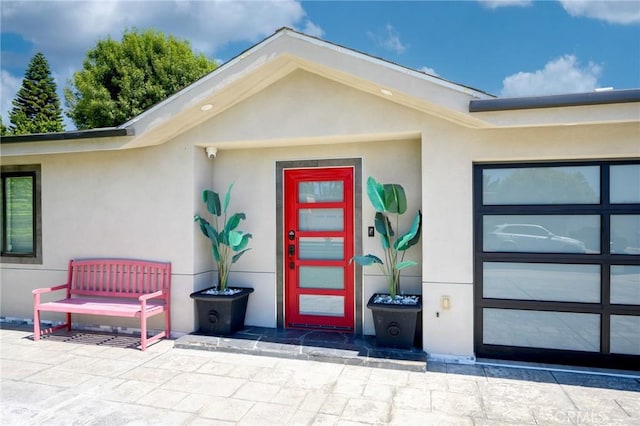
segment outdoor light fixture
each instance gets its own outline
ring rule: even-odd
[[[388,96],[392,96],[393,94],[390,90],[386,89],[380,89],[380,92],[385,95]]]
[[[213,107],[213,105],[211,104],[205,104],[200,107],[201,111],[208,111],[212,109]]]
[[[206,147],[205,150],[208,158],[211,159],[215,159],[217,155],[217,148],[215,147]]]

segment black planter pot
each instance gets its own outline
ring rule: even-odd
[[[234,288],[242,291],[232,295],[222,295],[204,294],[207,289],[192,293],[190,297],[195,300],[198,319],[198,332],[207,335],[229,335],[241,330],[244,326],[245,315],[249,296],[254,290],[253,288]]]
[[[418,304],[412,305],[374,303],[374,299],[379,295],[375,294],[368,300],[367,307],[372,311],[376,335],[376,345],[386,347],[408,349],[413,347],[416,331],[416,327],[420,312],[422,311],[422,298],[418,295]]]

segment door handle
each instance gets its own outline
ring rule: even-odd
[[[289,269],[294,270],[295,268],[295,263],[293,259],[295,255],[295,244],[290,244],[288,245],[289,265]]]

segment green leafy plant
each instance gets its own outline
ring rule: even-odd
[[[372,205],[376,211],[374,225],[379,236],[384,254],[384,261],[378,257],[372,254],[360,256],[354,256],[351,260],[363,266],[377,265],[385,276],[387,280],[389,294],[394,299],[400,292],[400,271],[408,267],[417,265],[415,261],[404,260],[406,250],[413,246],[419,241],[421,232],[421,212],[418,210],[408,231],[394,239],[395,235],[391,219],[394,219],[396,231],[399,224],[399,217],[406,212],[407,208],[406,194],[402,186],[398,184],[382,184],[376,181],[372,176],[367,179],[367,194]]]
[[[235,213],[229,216],[227,212],[231,197],[232,183],[227,190],[222,202],[218,193],[210,190],[204,190],[202,196],[204,202],[213,219],[211,223],[201,216],[195,215],[193,220],[198,223],[203,234],[211,240],[212,254],[218,268],[218,291],[226,291],[229,273],[232,266],[243,254],[251,249],[246,247],[253,235],[237,229],[241,221],[246,219],[245,213]]]

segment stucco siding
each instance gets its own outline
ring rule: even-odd
[[[384,135],[419,133],[422,116],[417,112],[393,103],[389,99],[373,96],[305,71],[296,71],[247,100],[236,105],[207,122],[188,132],[188,137],[197,144],[216,145],[221,148],[272,146],[277,143],[294,145],[302,143],[327,144],[354,138],[361,140],[379,138]]]
[[[42,225],[43,265],[28,265],[2,264],[2,316],[16,318],[32,318],[32,289],[64,283],[68,259],[75,258],[108,257],[149,259],[171,261],[174,275],[173,286],[173,301],[180,294],[192,290],[194,283],[175,278],[193,274],[193,190],[193,174],[187,171],[191,169],[193,148],[176,144],[168,144],[158,147],[124,151],[55,155],[4,159],[2,164],[42,164]],[[184,320],[191,314],[180,312],[179,304],[175,303],[174,320],[177,330],[190,331],[193,321]],[[129,321],[130,326],[135,327],[135,321]]]
[[[363,158],[363,185],[370,174],[383,182],[394,182],[404,185],[408,198],[408,210],[415,213],[420,207],[420,142],[416,140],[362,143],[350,143],[327,146],[323,145],[237,150],[221,150],[211,164],[213,171],[212,189],[224,193],[229,184],[234,183],[230,212],[243,211],[247,217],[240,228],[254,235],[249,246],[253,249],[244,255],[235,265],[230,275],[230,283],[252,287],[256,290],[249,299],[246,324],[276,327],[276,285],[278,285],[276,247],[283,240],[276,233],[276,184],[275,173],[277,161],[312,160],[320,159]],[[384,290],[385,284],[377,269],[372,267],[364,269],[363,300],[367,300],[372,293]],[[408,292],[420,292],[420,266],[403,270],[403,288]],[[365,198],[362,202],[363,208],[363,235],[367,235],[366,228],[372,226],[375,212]],[[363,240],[363,252],[382,256],[377,236]],[[364,333],[374,334],[370,311],[365,309],[363,314]],[[406,259],[420,262],[421,252],[418,246],[408,252]],[[406,214],[399,227],[403,230],[409,228],[412,217]],[[209,255],[209,248],[196,243],[196,250],[202,249]],[[206,213],[201,205],[197,212]],[[198,239],[206,241],[206,237],[198,235]]]

